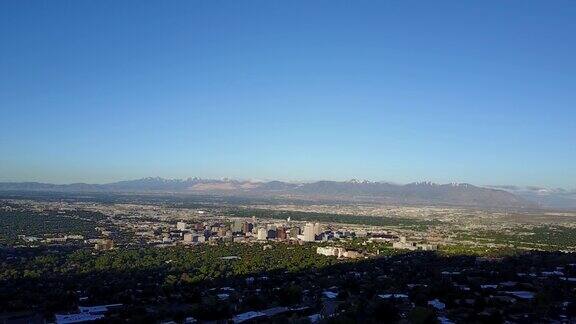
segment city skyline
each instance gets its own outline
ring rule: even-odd
[[[439,183],[462,182],[480,185],[511,185],[574,188],[576,176],[576,99],[573,87],[576,82],[576,45],[569,41],[576,30],[573,20],[576,4],[566,1],[547,3],[533,1],[467,3],[453,2],[410,4],[405,3],[351,2],[173,2],[159,6],[135,2],[69,2],[47,3],[18,1],[0,3],[1,71],[0,90],[0,181],[34,181],[54,183],[101,183],[155,176],[170,178],[201,177],[206,178],[273,179],[296,181],[364,179],[405,183],[427,180]]]
[[[314,323],[576,323],[576,41],[576,1],[496,0],[479,1],[271,0],[74,1],[0,0],[0,316],[1,323]]]

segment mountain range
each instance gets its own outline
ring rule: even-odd
[[[488,186],[486,187],[497,189],[504,190],[524,199],[535,203],[544,208],[552,208],[576,210],[576,189],[570,190],[559,188],[549,188],[534,186],[528,186],[524,187],[509,185],[502,186]]]
[[[321,181],[302,183],[297,183],[277,181],[255,181],[224,179],[203,179],[199,178],[177,179],[166,179],[158,177],[149,177],[141,179],[102,184],[73,183],[65,185],[33,182],[6,182],[0,183],[0,191],[43,191],[66,192],[93,192],[174,193],[230,195],[253,197],[276,197],[315,200],[333,200],[398,204],[454,205],[463,206],[525,208],[538,207],[546,204],[545,201],[532,199],[531,195],[521,195],[521,191],[498,187],[481,187],[463,183],[439,184],[428,182],[419,182],[401,185],[392,183],[351,180],[347,181]]]

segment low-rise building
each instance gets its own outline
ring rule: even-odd
[[[318,247],[317,249],[317,253],[322,255],[329,256],[334,256],[338,258],[358,258],[363,256],[360,252],[351,250],[346,250],[345,248],[341,247]]]
[[[94,247],[97,250],[103,251],[110,250],[114,248],[114,244],[112,240],[108,239],[102,239],[98,241],[97,241]]]

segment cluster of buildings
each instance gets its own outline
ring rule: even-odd
[[[85,237],[82,235],[67,235],[48,237],[43,237],[24,235],[18,235],[18,239],[28,243],[35,243],[58,244],[63,244],[69,242],[80,241],[84,241]]]
[[[56,324],[84,323],[104,320],[108,312],[122,307],[122,304],[111,304],[107,305],[103,305],[93,306],[87,307],[79,306],[78,311],[74,313],[62,314],[55,314],[55,320]]]
[[[352,250],[347,250],[346,248],[340,247],[318,247],[317,249],[317,253],[322,255],[329,256],[334,256],[338,258],[354,258],[352,259],[363,257],[363,256],[360,252]]]
[[[371,318],[374,314],[364,313],[383,303],[392,304],[400,319],[407,319],[415,309],[428,311],[439,322],[550,322],[563,323],[576,322],[576,261],[573,254],[535,253],[504,259],[471,258],[467,256],[443,258],[434,253],[408,253],[353,262],[342,262],[333,267],[300,273],[271,273],[264,276],[226,282],[226,288],[202,289],[200,298],[225,304],[232,314],[225,319],[236,323],[294,317],[312,322],[340,316],[344,310],[356,319]],[[108,216],[115,215],[103,221],[99,239],[86,239],[81,235],[61,235],[57,237],[46,237],[21,235],[19,239],[29,242],[44,242],[54,244],[77,242],[92,244],[96,250],[109,250],[126,243],[117,240],[106,228],[117,228],[135,235],[127,236],[131,240],[159,246],[206,244],[216,244],[220,242],[258,242],[277,241],[289,243],[324,242],[334,245],[342,244],[332,240],[362,237],[367,241],[384,242],[396,249],[431,251],[438,249],[438,244],[424,243],[435,241],[402,232],[384,232],[375,235],[366,227],[358,229],[339,224],[232,218],[197,211],[193,216],[180,211],[175,216],[157,207],[128,206],[114,207],[97,205]],[[76,313],[56,315],[56,323],[71,323],[106,319],[106,315],[117,310],[117,304],[92,307],[80,307]],[[317,246],[316,254],[340,258],[363,258],[362,253],[339,246]],[[299,298],[287,307],[277,307],[279,292],[296,290]],[[170,296],[170,302],[176,304],[187,302],[178,293]],[[253,307],[247,301],[260,297],[261,307]],[[151,309],[163,300],[152,293],[153,300]],[[146,289],[131,289],[126,292],[137,296]],[[352,307],[358,302],[370,303],[371,307]],[[142,285],[151,289],[157,284],[143,281]],[[126,208],[114,211],[106,208]],[[231,260],[239,257],[222,257]]]
[[[228,217],[225,212],[197,210],[182,211],[163,208],[158,206],[122,205],[115,206],[105,205],[76,206],[70,205],[49,205],[42,209],[39,204],[25,207],[46,211],[53,211],[70,215],[92,213],[107,217],[100,217],[95,222],[95,234],[88,238],[83,235],[62,233],[58,235],[48,235],[40,236],[20,235],[19,239],[30,245],[41,243],[50,244],[74,244],[91,246],[98,251],[105,251],[130,245],[151,245],[160,247],[179,245],[212,244],[237,242],[242,243],[276,241],[291,244],[301,244],[309,242],[330,242],[355,238],[365,239],[369,242],[385,242],[397,249],[433,251],[438,249],[438,244],[422,243],[427,239],[410,233],[384,231],[380,228],[362,225],[293,221],[289,218],[284,220]],[[342,258],[354,258],[359,257],[355,251],[348,251],[342,248],[320,248],[317,253]],[[410,242],[401,234],[413,237]]]
[[[96,240],[94,247],[95,250],[103,251],[112,250],[114,247],[114,243],[111,239],[103,238],[105,239],[100,239]]]
[[[407,240],[405,236],[401,236],[399,240],[400,241],[394,242],[392,243],[392,247],[398,249],[404,249],[413,251],[417,250],[426,251],[433,251],[438,250],[438,245],[434,244],[416,242],[408,241]]]
[[[23,209],[41,212],[51,212],[68,217],[85,218],[94,216],[95,235],[73,235],[65,233],[58,235],[21,235],[19,239],[28,245],[42,244],[91,245],[97,250],[108,250],[114,247],[122,248],[127,245],[137,245],[170,246],[174,245],[215,244],[222,242],[237,242],[241,243],[260,242],[271,240],[294,244],[309,242],[328,242],[338,239],[365,238],[372,241],[393,243],[393,248],[412,250],[435,250],[438,245],[423,243],[428,237],[418,237],[418,233],[411,233],[395,230],[382,232],[382,228],[360,224],[356,225],[332,223],[307,222],[286,220],[245,218],[231,218],[227,210],[211,209],[207,210],[168,208],[155,205],[127,204],[92,204],[60,202],[56,203],[44,202],[40,203],[31,202],[20,205]],[[399,241],[399,235],[411,236],[416,242]]]
[[[245,243],[249,242],[280,241],[288,243],[325,242],[337,238],[346,238],[355,236],[354,232],[325,230],[320,223],[298,223],[287,220],[283,222],[248,219],[216,219],[193,222],[187,222],[180,220],[174,223],[163,223],[141,222],[133,232],[148,243],[158,245],[193,244],[227,242],[234,242]]]

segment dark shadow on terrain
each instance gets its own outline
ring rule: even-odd
[[[433,253],[411,253],[375,259],[367,259],[293,272],[282,270],[234,276],[234,261],[216,261],[213,269],[204,271],[220,278],[208,280],[195,276],[200,270],[176,268],[169,263],[144,270],[121,269],[122,265],[114,265],[115,269],[101,271],[91,270],[82,274],[71,271],[67,274],[58,273],[58,264],[44,266],[54,270],[35,277],[34,269],[20,269],[8,266],[24,256],[16,250],[2,250],[2,279],[0,283],[0,313],[23,311],[36,311],[49,318],[55,312],[73,311],[79,304],[91,305],[117,303],[125,304],[124,309],[109,314],[108,323],[130,318],[133,322],[153,322],[170,319],[181,321],[189,315],[201,320],[227,320],[236,314],[279,306],[299,308],[271,318],[262,318],[258,322],[306,322],[308,315],[319,313],[329,322],[393,322],[405,318],[418,323],[435,322],[437,317],[446,316],[456,322],[477,323],[526,322],[558,320],[567,320],[576,316],[576,282],[570,280],[576,276],[576,255],[550,252],[533,252],[501,259],[487,259],[470,256],[443,257]],[[383,299],[378,294],[407,294],[409,298]],[[446,310],[435,309],[428,302],[437,299],[445,304]],[[515,297],[513,291],[533,292],[533,298]],[[9,279],[11,270],[24,275],[18,279]],[[326,290],[336,295],[333,299],[325,295]],[[85,302],[79,302],[79,297],[89,297]]]

